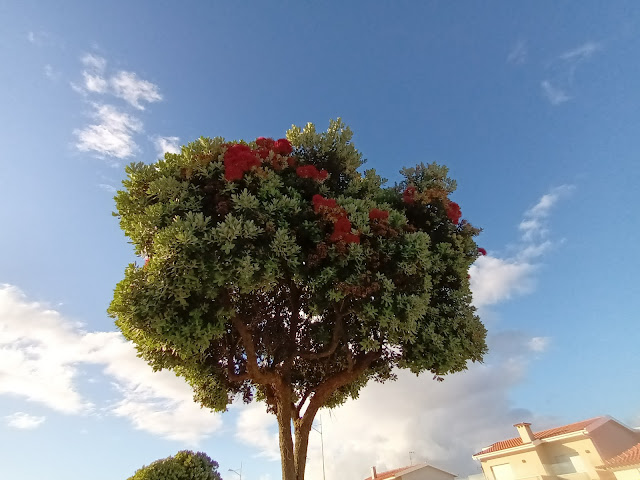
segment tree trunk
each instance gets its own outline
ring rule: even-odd
[[[277,417],[279,433],[279,442],[281,458],[282,480],[296,480],[296,472],[292,437],[291,426],[291,403],[281,398],[277,402]]]
[[[305,471],[307,456],[308,442],[313,419],[312,417],[311,421],[306,421],[302,419],[294,421],[295,443],[294,452],[295,458],[296,480],[304,480]]]

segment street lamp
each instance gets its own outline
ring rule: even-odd
[[[232,472],[238,475],[239,476],[239,480],[242,480],[242,461],[240,467],[239,471],[232,469],[228,469],[228,471]]]

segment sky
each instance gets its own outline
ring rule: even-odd
[[[259,136],[283,137],[289,127],[314,122],[320,130],[339,116],[354,130],[354,142],[371,167],[394,183],[401,167],[434,161],[448,166],[459,187],[452,198],[461,205],[463,217],[484,229],[477,242],[489,252],[471,268],[474,302],[488,330],[490,352],[483,362],[439,382],[401,372],[396,383],[368,385],[358,399],[321,415],[326,479],[364,479],[373,464],[381,471],[420,460],[463,476],[480,471],[470,455],[491,443],[516,435],[513,423],[530,420],[535,430],[607,414],[633,427],[640,426],[637,313],[640,308],[638,271],[640,112],[640,6],[636,1],[526,2],[209,1],[0,2],[0,418],[0,478],[125,480],[141,466],[184,449],[202,450],[219,462],[222,478],[253,480],[276,480],[280,471],[275,422],[261,404],[235,404],[223,415],[198,408],[186,383],[169,372],[152,372],[105,314],[116,284],[135,255],[112,215],[114,195],[130,162],[151,162],[201,136],[254,139]],[[315,431],[311,434],[307,479],[322,479],[321,436]]]

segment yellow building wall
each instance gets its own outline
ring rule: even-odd
[[[596,479],[600,477],[595,467],[603,464],[603,460],[600,455],[591,438],[582,438],[561,440],[542,444],[537,447],[542,461],[546,465],[554,465],[558,461],[557,457],[564,456],[572,456],[577,455],[581,457],[586,472],[590,478]],[[550,476],[554,474],[553,467],[548,467]]]
[[[545,475],[543,466],[537,453],[535,450],[527,450],[509,455],[482,461],[482,467],[487,480],[495,480],[491,467],[508,463],[512,466],[513,475],[516,480]]]
[[[621,470],[614,472],[616,480],[640,480],[640,468],[630,468],[632,469]]]

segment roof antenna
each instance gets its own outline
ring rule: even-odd
[[[415,453],[415,451],[409,451],[410,463],[411,467],[413,464],[413,456]]]

